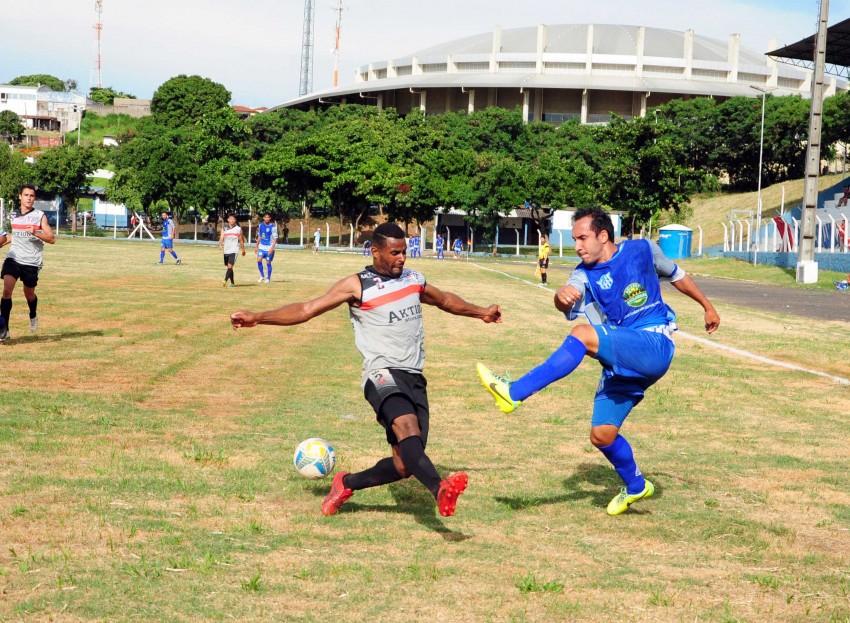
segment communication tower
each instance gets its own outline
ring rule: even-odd
[[[334,58],[333,87],[337,89],[338,85],[340,38],[341,23],[343,8],[343,0],[338,0],[334,9],[337,15],[335,25],[335,43],[333,52]]]
[[[96,32],[96,48],[95,59],[90,80],[90,89],[94,87],[99,88],[103,88],[102,75],[102,28],[103,30],[102,18],[103,0],[95,0],[95,11],[97,16],[97,20],[93,27]]]
[[[299,92],[302,96],[312,92],[313,86],[313,63],[314,29],[315,5],[313,0],[305,0],[302,41],[301,64]]]

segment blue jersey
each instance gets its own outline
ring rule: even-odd
[[[462,251],[463,244],[461,239],[460,238],[456,238],[453,247],[455,252],[459,252]]]
[[[609,261],[591,266],[580,263],[567,282],[584,294],[583,300],[567,313],[568,319],[574,319],[580,314],[584,314],[592,324],[608,324],[636,329],[672,325],[675,321],[675,314],[662,300],[659,277],[675,280],[678,275],[685,275],[673,262],[664,257],[657,245],[646,239],[622,241]]]
[[[442,237],[438,237],[436,242],[437,248],[438,251],[442,251],[444,248],[444,240]]]
[[[167,218],[163,222],[162,239],[172,239],[174,231],[174,222],[171,218]]]
[[[277,226],[274,222],[268,224],[261,222],[258,227],[259,244],[264,247],[269,248],[278,238]]]

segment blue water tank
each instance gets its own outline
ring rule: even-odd
[[[671,259],[682,259],[691,257],[691,248],[693,232],[690,228],[676,224],[670,224],[659,229],[659,245],[664,254]]]

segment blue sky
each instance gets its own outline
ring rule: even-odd
[[[233,103],[254,106],[273,106],[298,96],[303,12],[303,0],[103,0],[103,84],[147,98],[167,79],[178,74],[199,74],[222,83],[233,93]],[[547,23],[609,23],[641,25],[679,30],[693,28],[698,35],[724,39],[737,32],[744,46],[765,52],[772,38],[782,45],[814,33],[819,5],[815,0],[638,0],[597,0],[593,2],[570,0],[345,0],[342,20],[340,84],[351,84],[355,69],[370,62],[402,56],[444,41],[491,31],[496,24],[505,29]],[[25,74],[44,73],[77,80],[82,90],[88,89],[94,64],[94,0],[0,0],[0,82]],[[314,90],[332,86],[334,10],[335,0],[316,0],[314,64]],[[831,0],[830,24],[850,17],[850,0]]]

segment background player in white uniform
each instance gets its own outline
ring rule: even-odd
[[[31,332],[38,329],[37,305],[38,301],[35,291],[38,281],[39,272],[43,264],[42,254],[44,243],[54,244],[55,237],[43,212],[34,208],[36,193],[34,185],[26,184],[21,187],[19,197],[21,213],[11,221],[12,237],[12,246],[8,253],[0,274],[3,279],[3,292],[0,301],[0,342],[10,338],[9,323],[12,306],[12,295],[18,279],[23,281],[25,298],[28,302]]]
[[[363,356],[363,377],[364,395],[375,410],[378,421],[385,429],[393,454],[367,470],[352,474],[340,471],[335,475],[330,492],[322,504],[322,514],[335,514],[355,490],[387,484],[414,475],[434,496],[442,516],[452,516],[458,496],[466,488],[468,477],[461,471],[442,480],[432,462],[425,453],[429,420],[428,402],[422,370],[424,363],[424,330],[421,303],[432,305],[451,314],[478,318],[487,323],[501,322],[501,313],[497,304],[484,308],[467,302],[455,294],[441,291],[426,282],[422,274],[405,268],[406,244],[402,229],[393,223],[383,223],[373,232],[372,265],[337,282],[326,294],[307,302],[289,304],[275,310],[256,313],[240,310],[231,315],[231,322],[235,329],[263,324],[288,326],[302,323],[347,303],[349,307],[357,347]]]
[[[226,267],[226,271],[222,286],[229,287],[235,287],[234,278],[233,267],[235,263],[237,254],[241,248],[242,257],[246,254],[242,229],[237,223],[235,215],[231,214],[227,216],[227,222],[222,231],[219,242],[219,246],[224,255],[224,263]]]
[[[271,214],[267,212],[263,216],[263,220],[259,225],[257,231],[256,245],[257,263],[260,276],[257,283],[269,283],[272,275],[272,265],[278,238],[278,231],[276,223],[272,223],[272,219]],[[264,275],[263,261],[265,260],[267,268],[267,275]]]

